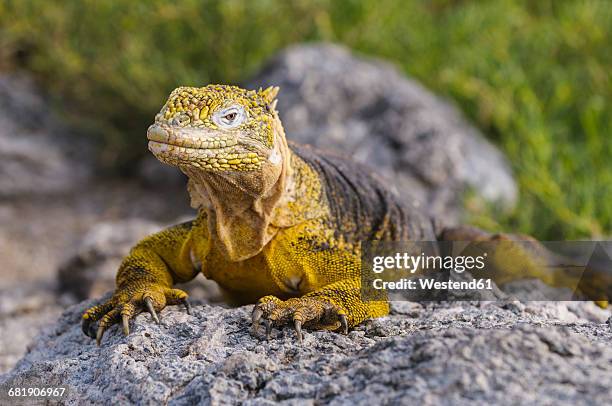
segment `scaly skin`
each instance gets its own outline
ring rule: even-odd
[[[387,315],[387,301],[362,301],[360,295],[360,242],[372,240],[401,241],[415,240],[432,241],[441,234],[430,220],[413,207],[402,205],[364,168],[340,158],[307,148],[288,144],[275,106],[278,87],[251,92],[234,86],[211,85],[201,88],[182,87],[174,90],[148,130],[149,149],[163,162],[179,167],[189,178],[189,190],[193,206],[200,209],[194,222],[178,225],[146,238],[134,247],[122,263],[117,275],[115,293],[109,301],[86,311],[83,317],[83,332],[100,342],[106,329],[121,319],[125,335],[129,333],[129,319],[145,309],[158,322],[157,313],[167,305],[183,303],[189,308],[186,292],[172,288],[174,284],[191,280],[200,272],[218,283],[229,301],[236,304],[257,302],[253,315],[254,326],[265,321],[267,336],[273,325],[292,323],[301,342],[302,327],[345,331],[367,319]],[[473,228],[446,229],[448,239],[475,238]],[[476,238],[492,238],[479,233]],[[99,320],[97,331],[92,326]]]

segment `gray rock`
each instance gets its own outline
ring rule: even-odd
[[[303,346],[298,345],[291,329],[274,329],[271,341],[264,341],[250,330],[250,306],[230,309],[198,304],[191,316],[174,306],[161,311],[162,325],[153,324],[148,314],[139,315],[132,324],[132,334],[124,338],[117,327],[110,328],[100,348],[80,331],[79,320],[84,309],[95,302],[88,301],[67,309],[55,325],[45,330],[33,343],[29,351],[13,371],[0,377],[0,386],[64,385],[68,387],[65,404],[245,404],[249,405],[286,404],[486,404],[604,404],[612,397],[612,333],[605,321],[610,312],[601,310],[596,322],[577,316],[574,322],[566,323],[535,307],[533,313],[497,302],[476,304],[471,302],[428,304],[395,302],[390,317],[370,321],[352,331],[346,336],[324,331],[306,332]],[[574,311],[564,303],[548,303],[551,307],[566,308],[561,313]],[[584,302],[574,304],[579,308],[595,306]]]
[[[99,297],[109,290],[114,289],[116,272],[123,258],[128,254],[130,249],[140,240],[149,235],[161,230],[163,226],[155,222],[139,219],[128,219],[120,221],[106,222],[95,225],[85,234],[79,244],[58,269],[58,279],[60,291],[70,293],[79,300],[94,297]]]
[[[326,44],[294,46],[281,53],[263,68],[262,72],[247,85],[253,88],[277,85],[281,87],[278,108],[289,139],[327,149],[334,149],[374,168],[396,187],[401,197],[421,204],[432,214],[448,223],[455,222],[460,211],[460,195],[467,188],[472,188],[485,199],[510,207],[516,202],[517,188],[508,165],[501,153],[462,118],[456,109],[424,88],[415,81],[407,78],[392,66],[377,60],[357,57],[344,48]]]
[[[83,156],[88,154],[89,148],[85,142],[66,137],[67,129],[54,118],[47,103],[30,79],[15,75],[1,75],[0,80],[0,199],[25,195],[55,193],[76,188],[90,173],[90,167],[83,162]]]
[[[35,336],[39,334],[41,328],[53,324],[69,302],[62,298],[57,298],[54,286],[43,283],[36,284],[26,283],[9,288],[0,288],[0,373],[4,373],[11,369],[24,354],[28,345]]]

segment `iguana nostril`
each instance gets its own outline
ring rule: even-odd
[[[185,126],[191,121],[190,117],[185,113],[181,113],[172,118],[171,123],[172,125]]]

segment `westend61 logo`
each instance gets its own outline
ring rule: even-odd
[[[565,241],[549,242],[500,240],[496,241],[425,241],[392,242],[372,241],[362,243],[361,272],[361,294],[363,300],[452,300],[582,300],[607,301],[612,297],[612,241]]]

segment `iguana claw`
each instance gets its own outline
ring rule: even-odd
[[[299,343],[302,344],[303,342],[303,336],[301,327],[302,323],[298,320],[295,320],[294,322],[294,326]]]
[[[153,304],[153,300],[149,297],[145,297],[144,300],[147,310],[150,314],[154,321],[159,325],[160,321],[158,317]]]
[[[192,308],[190,303],[187,297],[183,298],[185,299],[181,299],[181,302],[185,307],[187,314],[191,315],[192,313]]]
[[[344,314],[340,314],[338,317],[341,324],[342,333],[345,335],[349,334],[348,333],[348,323],[347,316]]]
[[[125,314],[123,315],[122,316],[122,322],[123,332],[125,336],[129,335],[129,315]]]
[[[252,322],[253,330],[256,334],[257,332],[259,327],[259,323],[263,314],[263,309],[262,311],[259,307],[255,306],[252,313]]]
[[[270,320],[266,319],[265,318],[264,324],[265,322],[266,334],[266,340],[269,340],[271,336],[272,327],[272,323]]]
[[[191,314],[191,306],[184,291],[152,284],[143,288],[133,288],[127,287],[117,291],[113,297],[103,304],[92,307],[83,314],[82,321],[82,331],[88,337],[96,339],[96,343],[100,345],[107,328],[120,321],[124,335],[129,335],[130,331],[129,323],[132,318],[143,311],[147,311],[156,323],[160,324],[158,314],[166,305],[183,304],[188,314]],[[97,330],[93,325],[97,320],[98,324]]]

